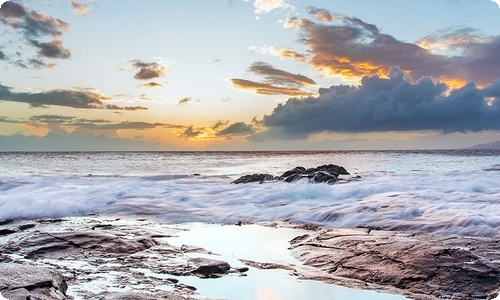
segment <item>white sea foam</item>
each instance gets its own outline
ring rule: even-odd
[[[282,171],[294,165],[315,166],[324,163],[333,163],[327,158],[333,154],[288,154],[260,157],[251,156],[246,157],[229,156],[225,163],[214,158],[212,154],[206,154],[207,160],[203,162],[203,155],[197,154],[198,160],[184,159],[186,165],[177,167],[172,173],[159,173],[150,160],[143,163],[148,167],[137,167],[141,160],[134,155],[129,162],[126,158],[113,161],[122,161],[115,168],[111,162],[97,167],[86,160],[76,163],[80,168],[69,165],[67,169],[51,167],[44,171],[39,167],[31,166],[31,170],[21,172],[17,170],[5,171],[10,176],[0,177],[0,219],[59,217],[97,213],[130,214],[150,214],[170,223],[195,222],[233,223],[239,221],[290,221],[311,222],[330,227],[366,227],[388,229],[407,229],[449,234],[489,236],[499,236],[500,217],[497,213],[500,208],[500,172],[493,168],[499,156],[474,156],[431,154],[424,157],[414,153],[367,153],[344,154],[348,170],[357,169],[361,179],[342,184],[311,184],[305,181],[290,184],[281,182],[260,184],[230,184],[231,180],[242,174],[260,172],[259,167],[274,174],[280,174],[275,170],[283,163]],[[143,160],[152,159],[150,154],[142,154]],[[204,171],[201,176],[190,175],[199,170]],[[309,164],[300,163],[301,159],[314,162]],[[99,175],[88,176],[90,169]],[[59,164],[62,159],[56,158],[53,164]],[[192,172],[179,173],[179,168]],[[336,158],[333,162],[339,164],[340,159]],[[407,165],[397,165],[405,160]],[[122,172],[127,168],[133,171]],[[170,167],[177,165],[172,161]]]

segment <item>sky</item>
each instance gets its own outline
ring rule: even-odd
[[[0,9],[0,151],[159,150],[351,150],[464,148],[500,140],[500,1],[482,0],[212,0],[171,1],[165,0],[132,1],[128,0],[12,0],[4,1]]]

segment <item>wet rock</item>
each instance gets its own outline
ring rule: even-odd
[[[268,174],[255,174],[243,176],[231,182],[236,184],[241,183],[245,183],[258,182],[262,183],[267,181],[278,180],[288,182],[294,182],[303,179],[307,179],[311,182],[333,184],[339,180],[339,175],[351,175],[343,167],[331,164],[327,165],[323,165],[313,168],[306,169],[305,167],[299,166],[285,172],[279,176],[275,176]]]
[[[2,263],[0,266],[0,290],[3,296],[9,300],[28,299],[42,299],[46,300],[57,299],[68,299],[66,296],[67,284],[62,274],[58,272],[45,268],[41,267],[11,263]]]
[[[232,183],[236,184],[245,183],[259,182],[262,183],[266,181],[271,181],[275,179],[276,178],[272,175],[268,174],[253,174],[251,175],[246,175],[239,178],[233,181]]]
[[[12,219],[6,219],[1,221],[0,220],[0,225],[5,225],[13,223],[15,221]]]
[[[230,265],[227,262],[223,261],[216,260],[204,258],[193,258],[189,261],[194,264],[196,268],[191,272],[195,274],[205,275],[220,274],[224,274],[228,273],[231,269]]]
[[[301,179],[308,178],[311,182],[332,184],[338,181],[338,175],[351,175],[343,167],[331,164],[328,165],[322,165],[315,168],[311,168],[307,169],[303,167],[299,166],[285,172],[279,176],[279,180],[282,180],[286,182],[293,182]]]
[[[343,278],[352,279],[375,284],[394,287],[404,290],[412,297],[427,296],[431,299],[443,298],[466,299],[485,299],[500,288],[500,253],[497,242],[491,239],[446,237],[423,234],[357,229],[350,230],[327,230],[311,236],[303,236],[292,241],[293,255],[307,265],[316,267],[331,275],[330,279],[336,282]]]
[[[0,236],[2,236],[12,234],[17,232],[17,230],[15,229],[0,229]]]
[[[98,295],[94,297],[90,298],[90,300],[155,300],[159,299],[170,300],[192,300],[193,298],[183,296],[179,294],[171,292],[152,293],[148,293],[133,291],[129,292],[123,293],[106,293]]]
[[[120,256],[125,254],[129,254],[141,251],[155,245],[155,241],[149,237],[140,237],[136,239],[129,239],[119,236],[102,232],[87,232],[83,231],[75,232],[69,231],[67,232],[46,232],[28,236],[20,241],[17,245],[10,245],[8,249],[25,255],[28,257],[45,257],[58,258],[71,256],[77,254],[108,256]]]
[[[295,272],[296,270],[290,266],[276,263],[266,263],[258,262],[250,260],[240,259],[240,261],[249,266],[256,268],[265,270],[274,269],[280,269],[293,271]]]

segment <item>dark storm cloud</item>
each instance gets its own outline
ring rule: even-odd
[[[460,132],[475,132],[485,130],[500,130],[500,98],[487,101],[486,97],[500,97],[500,79],[482,91],[473,82],[445,94],[448,88],[445,84],[433,82],[430,78],[424,77],[413,84],[410,79],[399,67],[392,67],[389,72],[389,78],[382,78],[378,76],[364,77],[359,87],[336,86],[321,91],[320,96],[303,99],[290,99],[284,104],[279,104],[270,115],[264,116],[262,123],[268,130],[254,135],[250,138],[254,140],[277,139],[304,139],[315,133],[330,132],[352,133],[363,132],[408,131],[431,130],[445,133]]]
[[[260,76],[264,77],[264,82],[257,82],[245,79],[232,78],[231,81],[235,88],[253,91],[258,94],[265,95],[277,95],[300,96],[310,95],[310,93],[301,90],[300,88],[306,86],[317,85],[314,81],[306,76],[299,74],[295,74],[282,70],[274,68],[273,66],[264,62],[254,62],[248,69],[248,71]]]
[[[248,135],[254,133],[255,131],[252,125],[248,125],[243,122],[237,122],[230,125],[226,128],[216,133],[217,136],[235,136]]]
[[[56,38],[60,36],[69,29],[69,24],[62,20],[33,10],[28,10],[24,4],[8,1],[1,6],[0,13],[0,22],[8,28],[10,28],[19,33],[24,41],[38,50],[38,58],[13,58],[21,55],[18,53],[15,55],[3,53],[5,60],[21,68],[42,68],[55,66],[55,64],[47,64],[40,59],[40,57],[63,59],[67,59],[71,57],[71,52],[63,46],[63,42]],[[48,42],[41,40],[48,37],[53,39]]]
[[[34,93],[18,92],[11,92],[12,88],[0,84],[0,100],[27,103],[34,107],[42,107],[54,105],[77,108],[94,109],[128,110],[146,110],[147,108],[139,106],[131,107],[124,107],[113,105],[107,105],[102,101],[110,100],[112,99],[99,93],[89,90],[53,90],[45,92]]]
[[[360,19],[338,14],[330,14],[325,10],[309,7],[309,12],[324,22],[315,22],[307,19],[291,18],[286,23],[286,27],[296,27],[300,33],[300,41],[307,46],[310,54],[308,62],[319,70],[325,71],[332,75],[342,75],[348,77],[357,77],[377,75],[382,75],[390,66],[399,66],[406,71],[410,72],[413,77],[432,76],[436,78],[460,79],[465,82],[472,81],[483,84],[488,84],[500,76],[500,61],[497,56],[500,51],[500,36],[480,38],[475,30],[468,28],[456,30],[448,34],[442,33],[428,37],[416,43],[403,42],[390,35],[381,33],[377,26],[367,23]],[[453,41],[453,50],[460,50],[460,55],[453,55],[449,56],[433,53],[430,44],[445,40]],[[325,17],[317,17],[321,13]],[[423,47],[429,45],[429,49]]]
[[[6,60],[6,57],[5,53],[1,50],[0,51],[0,60]]]
[[[162,77],[166,69],[165,67],[155,62],[150,63],[141,61],[142,60],[133,60],[132,63],[132,67],[134,70],[138,70],[136,74],[134,76],[135,79],[140,80],[150,80],[156,78]]]

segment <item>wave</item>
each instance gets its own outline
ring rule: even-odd
[[[162,175],[126,177],[31,177],[27,180],[7,181],[0,182],[0,220],[13,219],[56,218],[97,213],[104,214],[148,214],[170,223],[197,222],[225,223],[271,221],[309,222],[332,228],[351,227],[363,227],[396,230],[416,230],[435,233],[482,236],[499,236],[500,216],[496,213],[500,207],[500,172],[478,174],[473,176],[467,172],[429,173],[418,172],[407,176],[401,176],[397,174],[373,172],[365,175],[360,180],[337,185],[316,184],[300,181],[292,184],[280,182],[261,184],[248,184],[234,185],[224,176]]]

